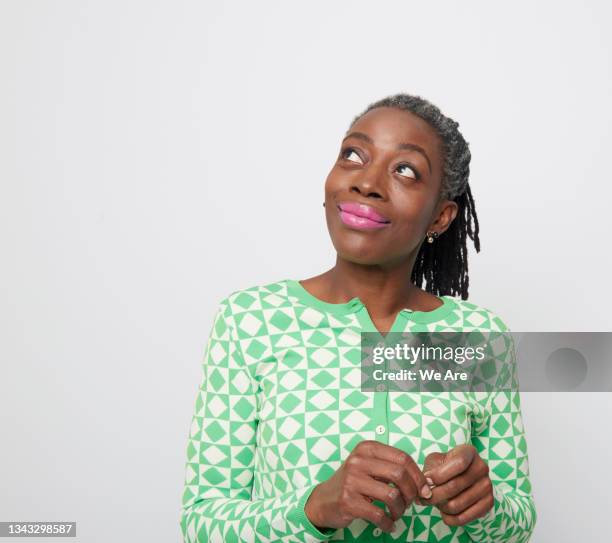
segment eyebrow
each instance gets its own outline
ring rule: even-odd
[[[429,168],[430,174],[432,169],[430,160],[427,154],[424,149],[420,146],[416,144],[410,143],[399,143],[396,148],[398,150],[413,150],[418,152],[422,154],[426,160]],[[343,138],[342,142],[343,141],[350,137],[354,137],[365,141],[371,144],[374,144],[374,141],[367,134],[360,132],[351,132]]]

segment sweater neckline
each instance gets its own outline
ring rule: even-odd
[[[292,279],[285,279],[288,294],[292,295],[306,305],[320,310],[342,315],[360,312],[362,310],[367,313],[367,309],[365,305],[358,297],[354,297],[349,301],[341,303],[335,303],[327,302],[316,297],[304,288],[304,286],[298,280]],[[447,295],[437,296],[442,301],[442,305],[430,311],[419,311],[408,308],[402,308],[398,314],[398,318],[402,316],[416,322],[423,323],[431,323],[441,320],[458,306],[453,297]]]

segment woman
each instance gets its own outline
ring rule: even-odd
[[[360,333],[448,330],[508,331],[495,313],[468,301],[467,236],[479,252],[478,223],[468,181],[470,151],[456,124],[422,97],[400,94],[372,104],[352,121],[325,185],[325,211],[328,229],[338,257],[330,270],[305,280],[286,279],[233,292],[220,302],[204,357],[203,376],[189,438],[181,526],[185,542],[224,541],[365,541],[528,542],[536,521],[518,391],[498,391],[483,395],[471,394],[363,391],[360,386]],[[514,347],[508,350],[508,362],[514,370]]]

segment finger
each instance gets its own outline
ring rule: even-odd
[[[423,468],[423,472],[427,472],[442,464],[444,462],[445,454],[440,452],[431,453],[426,457]]]
[[[354,486],[355,490],[369,499],[372,498],[384,502],[389,508],[391,514],[391,518],[395,521],[401,517],[406,509],[406,504],[399,489],[391,486],[385,482],[380,482],[368,476],[364,476],[357,479]]]
[[[354,500],[351,513],[357,518],[361,518],[369,521],[373,523],[383,530],[391,533],[395,528],[395,524],[382,508],[370,503],[369,500],[363,499],[364,500],[358,499]]]
[[[473,462],[465,472],[440,485],[436,485],[433,489],[431,498],[427,500],[422,500],[428,505],[434,505],[438,506],[442,505],[451,499],[457,496],[465,490],[469,488],[476,482],[484,477],[488,478],[488,469],[485,463],[481,461],[479,462]]]
[[[392,483],[398,488],[402,495],[406,507],[412,503],[418,492],[417,488],[410,474],[404,465],[399,464],[376,458],[367,458],[362,468],[365,473],[373,478],[381,480],[387,484]]]
[[[456,515],[450,515],[441,511],[442,520],[449,526],[460,526],[486,515],[489,510],[493,507],[494,501],[492,496],[488,496],[481,499],[464,511]]]
[[[408,454],[402,453],[399,459],[399,464],[403,463],[411,478],[419,495],[425,498],[431,497],[432,493],[431,488],[425,476],[419,467]]]
[[[376,441],[366,440],[358,444],[359,452],[385,461],[397,464],[404,468],[407,472],[412,483],[411,485],[403,484],[400,488],[407,502],[411,503],[418,492],[425,497],[430,497],[430,488],[424,475],[410,455],[399,449]],[[412,493],[412,484],[417,491]]]
[[[452,515],[457,515],[466,510],[471,506],[492,493],[492,483],[488,477],[478,481],[468,488],[442,505],[438,507],[441,512]]]
[[[416,496],[413,502],[421,506],[425,506],[430,505],[425,498],[424,498],[417,496]]]
[[[431,470],[425,472],[425,477],[429,477],[436,485],[440,485],[457,476],[467,470],[475,458],[478,456],[475,448],[471,445],[459,445],[446,454],[444,462]]]

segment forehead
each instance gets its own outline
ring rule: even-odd
[[[411,112],[392,107],[376,107],[366,113],[353,125],[349,131],[358,131],[367,133],[374,141],[377,147],[393,149],[398,143],[416,143],[426,150],[432,161],[438,161],[441,140],[433,128],[424,120]]]

